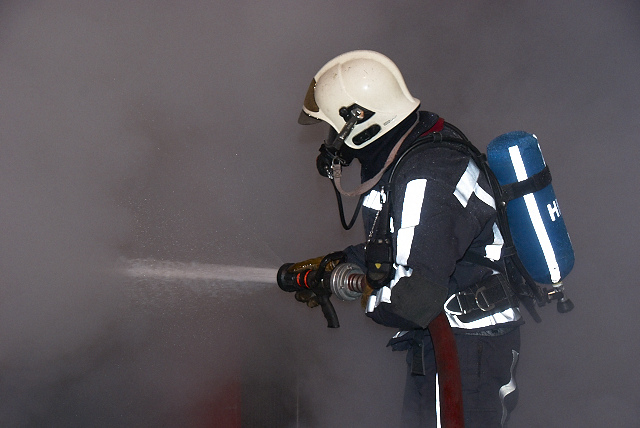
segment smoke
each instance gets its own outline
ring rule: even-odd
[[[33,426],[48,419],[64,398],[57,391],[66,391],[77,379],[95,375],[93,370],[102,351],[101,340],[123,305],[117,283],[103,273],[116,252],[116,245],[128,228],[129,216],[112,198],[112,177],[123,176],[131,165],[127,155],[135,155],[135,150],[122,142],[122,132],[118,125],[117,104],[108,107],[102,102],[109,92],[100,82],[98,64],[85,62],[92,32],[84,30],[86,45],[67,29],[90,24],[74,15],[55,14],[48,20],[48,10],[29,9],[25,4],[4,4],[2,10],[1,58],[3,102],[1,108],[0,147],[3,242],[0,263],[2,273],[2,297],[0,301],[0,359],[3,369],[1,388],[2,408],[0,419],[5,426]]]
[[[330,57],[351,49],[377,49],[396,61],[423,108],[437,112],[459,127],[480,147],[503,132],[522,129],[538,135],[576,252],[576,267],[564,285],[577,308],[571,314],[559,316],[552,307],[541,310],[544,322],[525,325],[519,372],[521,402],[512,418],[514,426],[634,426],[640,402],[639,378],[627,369],[635,364],[637,328],[629,323],[637,297],[638,268],[631,255],[638,251],[635,188],[639,99],[638,6],[633,2],[418,2],[292,2],[119,1],[106,3],[70,1],[4,1],[0,7],[0,221],[3,227],[0,261],[0,425],[11,426],[206,426],[225,392],[240,378],[245,426],[394,426],[399,418],[405,358],[384,348],[392,332],[365,319],[356,303],[335,302],[342,328],[329,330],[320,312],[301,305],[266,279],[281,263],[319,256],[365,239],[361,232],[340,230],[331,186],[317,175],[313,162],[327,128],[298,126],[295,122],[310,78]],[[146,277],[122,275],[122,260],[136,260]],[[222,266],[240,266],[233,280],[218,277]],[[190,268],[201,273],[187,280],[180,277]]]

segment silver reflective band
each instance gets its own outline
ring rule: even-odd
[[[384,286],[370,295],[367,301],[367,304],[364,312],[368,313],[373,312],[377,306],[381,303],[391,303],[390,296],[391,298],[391,288],[388,286]]]
[[[409,228],[402,228],[398,230],[397,237],[397,248],[396,263],[399,265],[407,265],[411,249],[413,239],[414,235],[414,226]]]
[[[382,207],[381,198],[381,192],[375,190],[371,190],[363,200],[363,206],[372,209],[376,211],[381,211]]]
[[[501,256],[501,252],[504,242],[504,240],[498,227],[497,223],[494,223],[492,229],[493,229],[494,239],[493,243],[486,246],[485,249],[485,257],[490,260],[495,261],[499,260]]]
[[[416,179],[409,182],[406,187],[401,218],[401,228],[412,227],[418,225],[420,220],[420,213],[421,213],[426,185],[427,179]]]
[[[452,328],[469,329],[473,329],[489,327],[519,320],[521,317],[519,310],[516,308],[508,308],[501,312],[486,316],[471,322],[463,322],[458,317],[460,313],[447,309],[447,305],[452,298],[456,298],[454,294],[445,302],[444,311]]]
[[[561,281],[561,276],[559,267],[554,250],[546,230],[539,210],[535,198],[534,194],[530,193],[523,197],[537,237],[544,255],[544,257],[550,273],[551,281],[554,283]],[[517,181],[522,181],[528,178],[527,172],[518,146],[513,146],[508,149],[516,175]]]
[[[505,423],[508,416],[508,410],[505,404],[505,397],[516,390],[517,386],[514,374],[516,365],[518,361],[519,355],[518,351],[512,350],[512,363],[510,369],[511,378],[509,382],[501,387],[499,391],[499,395],[503,410],[501,421],[501,425],[504,426]]]
[[[400,225],[397,235],[396,264],[401,265],[407,265],[411,250],[414,234],[414,228],[420,223],[420,216],[424,199],[424,195],[427,179],[417,179],[409,182],[406,187],[403,203]]]
[[[441,428],[441,420],[440,409],[439,382],[438,373],[436,373],[435,380],[435,405],[437,424],[437,428]]]
[[[475,163],[470,159],[466,170],[457,184],[454,194],[464,208],[466,207],[470,198],[474,193],[483,202],[495,209],[495,202],[494,198],[478,185],[478,180],[480,173],[479,169]]]

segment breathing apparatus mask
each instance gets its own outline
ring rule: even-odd
[[[349,166],[354,158],[353,150],[344,144],[345,140],[349,135],[357,123],[365,119],[364,109],[354,105],[351,109],[345,108],[341,109],[344,115],[345,124],[339,133],[332,127],[330,127],[327,138],[319,149],[320,153],[316,160],[316,165],[320,175],[333,179],[333,175],[334,165]]]

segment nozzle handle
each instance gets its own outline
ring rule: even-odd
[[[327,321],[327,328],[339,328],[340,325],[337,314],[329,298],[330,295],[326,295],[317,295],[317,300],[321,307],[324,316]]]

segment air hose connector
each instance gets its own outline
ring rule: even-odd
[[[336,266],[331,273],[330,282],[330,291],[343,301],[351,301],[360,297],[363,292],[365,275],[361,268],[357,265],[353,263],[341,263]]]

